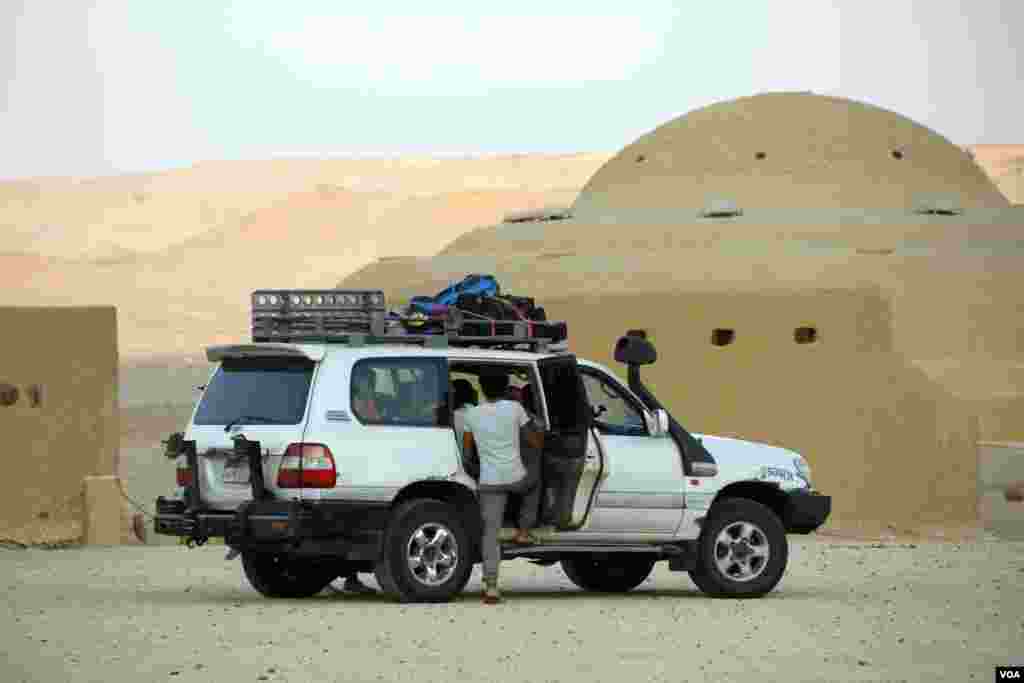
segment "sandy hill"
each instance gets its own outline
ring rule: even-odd
[[[1000,189],[1013,204],[1024,204],[1024,145],[1001,145],[987,144],[968,147],[977,162],[993,179]]]
[[[118,307],[121,351],[125,358],[194,353],[213,340],[243,338],[247,333],[249,292],[258,287],[333,286],[340,276],[387,255],[428,256],[465,232],[500,221],[505,214],[518,209],[570,203],[581,186],[608,155],[563,155],[452,159],[283,160],[264,162],[212,162],[165,173],[83,180],[49,179],[0,183],[3,211],[0,215],[0,304],[58,305],[112,303]]]
[[[119,310],[121,354],[127,359],[196,353],[208,342],[247,335],[247,293],[262,286],[330,286],[379,257],[430,256],[458,243],[463,252],[474,229],[497,224],[506,213],[522,209],[570,205],[595,172],[611,158],[610,153],[436,159],[432,158],[240,161],[214,161],[165,172],[96,178],[43,178],[0,183],[0,304],[28,305],[115,304]],[[1008,193],[1018,191],[1023,145],[985,145],[972,148],[977,161]],[[522,248],[546,259],[573,254],[574,246],[538,233],[536,243]],[[462,270],[475,270],[480,253],[455,265]],[[647,268],[654,267],[660,244],[651,244]],[[521,223],[516,229],[526,235],[536,229]],[[865,247],[877,246],[866,231]]]

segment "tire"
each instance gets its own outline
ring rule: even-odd
[[[418,602],[433,603],[449,601],[461,592],[469,580],[473,566],[473,549],[471,540],[455,509],[443,501],[432,499],[415,499],[402,504],[394,512],[383,542],[382,554],[375,567],[375,577],[385,593],[401,602]],[[420,564],[414,567],[413,558],[419,558]],[[438,535],[442,530],[446,533],[440,540]]]
[[[731,498],[718,503],[713,507],[702,531],[698,544],[697,567],[689,572],[691,578],[701,591],[713,597],[734,598],[754,598],[761,597],[774,589],[784,574],[788,559],[788,544],[784,527],[775,513],[765,505],[749,499]]]
[[[582,555],[560,560],[563,570],[570,580],[579,587],[589,591],[611,593],[624,593],[636,588],[651,574],[656,559],[632,553],[615,553],[602,557],[591,555]]]
[[[314,559],[299,559],[285,554],[245,552],[241,555],[243,570],[248,581],[262,595],[273,598],[304,598],[316,595],[338,576],[338,567],[327,565]]]

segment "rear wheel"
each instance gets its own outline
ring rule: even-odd
[[[716,504],[704,525],[698,547],[697,567],[690,571],[691,580],[706,594],[716,597],[750,598],[762,596],[772,590],[782,578],[788,561],[788,543],[782,523],[772,510],[760,503],[749,499],[735,498]]]
[[[561,563],[564,572],[573,583],[585,590],[600,592],[627,592],[639,586],[650,574],[655,563],[655,559],[632,553],[621,553],[604,556],[584,555],[563,559]]]
[[[454,508],[443,501],[432,499],[415,499],[402,504],[393,514],[392,520],[385,537],[381,556],[375,568],[375,575],[384,592],[403,602],[446,602],[462,591],[470,577],[473,568],[471,540]]]
[[[300,559],[285,554],[245,552],[242,556],[243,571],[250,584],[259,592],[267,597],[280,598],[302,598],[314,596],[321,591],[338,576],[338,569],[316,560]]]

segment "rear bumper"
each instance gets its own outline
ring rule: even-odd
[[[817,529],[824,524],[831,512],[831,497],[815,492],[809,492],[805,490],[796,490],[787,494],[787,499],[782,520],[788,533],[807,534]]]
[[[183,500],[161,498],[157,498],[157,513],[154,523],[154,533],[189,538],[201,544],[210,538],[224,538],[226,545],[242,550],[306,552],[319,555],[334,555],[351,559],[375,559],[388,521],[389,505],[382,503],[371,504],[346,501],[319,501],[315,503],[277,500],[246,502],[236,511],[201,510],[189,512]]]

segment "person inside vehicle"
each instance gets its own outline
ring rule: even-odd
[[[437,394],[437,377],[435,369],[429,365],[418,371],[418,375],[411,380],[400,382],[398,386],[398,394],[401,407],[400,412],[402,418],[419,424],[428,423],[435,425],[444,425],[443,413],[447,410],[445,400]]]
[[[463,445],[463,437],[466,411],[477,404],[476,392],[472,385],[467,379],[461,378],[452,381],[452,390],[454,411],[453,412],[453,425],[458,446],[461,452]]]
[[[536,479],[537,484],[521,494],[520,520],[523,527],[536,527],[540,515],[540,508],[542,489],[540,482],[541,461],[542,455],[539,448],[535,448],[529,443],[521,444],[520,450],[523,462],[531,476]],[[526,384],[520,388],[520,401],[531,422],[531,429],[542,431],[543,427],[538,418],[538,412],[535,404],[532,384]]]
[[[533,388],[531,384],[525,384],[520,391],[520,400],[524,409],[532,420],[536,418],[536,409],[533,396]]]
[[[497,604],[501,599],[498,584],[498,571],[501,555],[499,536],[508,495],[539,488],[534,478],[532,484],[520,450],[520,439],[525,437],[531,447],[539,449],[543,444],[543,433],[532,429],[523,429],[532,423],[521,404],[505,398],[509,384],[508,374],[501,371],[486,371],[480,375],[480,384],[486,401],[466,411],[464,419],[463,451],[467,453],[476,452],[479,463],[479,496],[483,526],[482,552],[485,589],[483,599],[486,604]],[[529,534],[529,528],[533,526],[536,509],[524,504],[519,526],[513,542],[521,544],[531,544],[539,542]]]
[[[360,369],[356,376],[354,383],[353,409],[357,416],[374,421],[379,421],[381,416],[376,404],[375,375],[371,369],[365,367]]]

